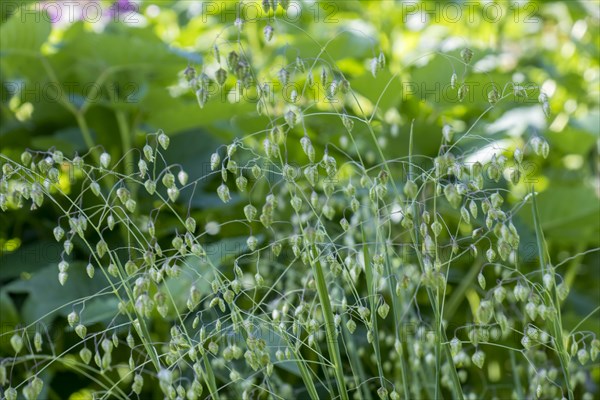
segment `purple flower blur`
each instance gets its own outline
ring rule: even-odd
[[[52,24],[59,27],[63,27],[78,21],[84,21],[93,24],[95,30],[102,30],[108,23],[116,21],[122,21],[128,23],[137,23],[140,18],[132,18],[133,16],[140,17],[139,12],[139,5],[135,2],[128,0],[117,0],[108,7],[103,7],[100,1],[96,0],[81,0],[76,2],[64,0],[47,0],[40,3],[41,9],[46,11]]]

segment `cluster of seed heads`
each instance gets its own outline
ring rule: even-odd
[[[261,140],[236,140],[210,156],[211,176],[217,177],[216,194],[223,203],[233,203],[234,197],[245,200],[234,221],[246,233],[244,250],[225,266],[215,266],[206,249],[205,234],[191,215],[181,216],[180,191],[193,185],[180,166],[159,166],[170,139],[162,132],[151,136],[141,150],[134,175],[122,176],[108,151],[101,151],[95,164],[76,155],[70,160],[58,151],[24,152],[19,163],[11,160],[3,164],[0,185],[0,208],[5,211],[27,205],[34,211],[49,199],[65,211],[52,234],[64,246],[57,278],[65,286],[77,251],[90,255],[85,270],[91,280],[101,271],[119,299],[117,312],[129,319],[131,328],[124,340],[105,331],[88,333],[83,299],[67,316],[67,324],[82,341],[76,352],[86,366],[93,360],[99,374],[119,368],[111,354],[124,341],[133,352],[127,363],[133,393],[143,393],[147,360],[156,364],[155,378],[165,398],[193,400],[214,389],[207,367],[225,373],[246,399],[267,388],[264,383],[281,363],[292,362],[302,368],[302,356],[308,352],[325,360],[325,344],[348,337],[358,348],[355,355],[381,365],[381,371],[392,377],[396,364],[409,363],[412,369],[435,368],[441,330],[427,329],[423,317],[411,301],[421,293],[444,293],[452,262],[468,254],[483,265],[478,277],[479,301],[471,322],[444,344],[452,358],[441,363],[441,384],[448,388],[467,379],[470,364],[482,369],[486,363],[486,346],[519,331],[521,348],[511,349],[529,360],[530,391],[537,397],[563,395],[563,386],[556,384],[562,359],[543,350],[562,351],[550,327],[570,289],[550,264],[538,279],[518,273],[518,249],[521,239],[502,191],[488,188],[506,178],[516,186],[521,180],[520,165],[530,152],[546,158],[550,146],[541,136],[532,137],[527,148],[516,148],[511,158],[500,152],[485,163],[469,163],[449,146],[419,172],[402,179],[384,163],[380,170],[368,169],[306,129],[297,91],[289,101],[269,98],[270,86],[258,82],[250,58],[241,51],[230,50],[225,56],[215,44],[213,76],[190,66],[183,73],[201,108],[206,105],[214,83],[223,90],[234,81],[246,88],[255,83],[259,89],[258,112],[276,114]],[[586,374],[571,365],[575,359],[583,366],[597,359],[600,342],[591,334],[571,335],[568,353],[572,387],[584,384]],[[164,209],[177,215],[181,224],[168,240],[159,240],[160,218],[139,208],[141,188]],[[61,179],[83,180],[85,190],[102,202],[101,213],[61,194]],[[351,93],[350,82],[335,68],[323,66],[318,78],[330,97]],[[282,86],[301,75],[307,85],[313,85],[313,67],[299,56],[293,64],[280,68],[276,75]],[[166,283],[190,281],[182,271],[195,262],[203,266],[199,279],[186,287],[184,308],[176,303]],[[41,334],[36,332],[31,347],[22,331],[16,331],[9,341],[17,359],[26,349],[45,350]],[[146,325],[156,314],[171,324],[167,343],[153,344]],[[131,234],[127,257],[109,244],[103,233],[122,227]],[[408,323],[420,326],[413,337],[404,343],[390,321],[403,316]],[[383,375],[376,394],[382,399],[399,399],[402,385],[398,380],[384,383]],[[42,392],[43,382],[36,376],[21,384],[24,397],[34,399]],[[337,110],[342,124],[333,128],[351,134],[359,117]],[[368,61],[373,76],[386,67],[384,52]],[[441,133],[445,144],[452,144],[459,133],[445,123]],[[264,11],[273,13],[286,2],[264,0]],[[444,221],[438,205],[455,211],[456,222]],[[9,385],[5,363],[0,363],[0,386]],[[265,42],[273,41],[274,29],[269,22],[263,30]],[[460,55],[465,64],[471,63],[473,51],[465,48]],[[502,96],[494,88],[487,97],[495,105]],[[18,397],[15,387],[4,389],[7,400]],[[550,113],[547,95],[538,98],[546,114]],[[276,333],[277,339],[266,341],[260,330]],[[326,372],[336,361],[332,358],[319,364]],[[390,349],[389,356],[379,358],[379,345]],[[464,100],[468,86],[458,86],[459,99]],[[354,379],[346,378],[348,388],[356,388]],[[450,84],[455,88],[458,78],[454,72]],[[410,161],[402,161],[402,167],[411,171]],[[298,160],[288,149],[298,147]],[[360,335],[366,337],[366,343],[352,340]]]
[[[260,147],[254,149],[236,141],[210,157],[211,170],[219,172],[222,182],[217,189],[218,196],[225,203],[231,201],[230,182],[241,195],[252,192],[270,177],[282,183],[262,197],[251,196],[252,202],[243,207],[244,220],[253,226],[258,223],[267,231],[282,219],[290,222],[273,230],[273,242],[263,248],[258,237],[250,231],[246,243],[250,254],[268,251],[278,258],[287,245],[304,272],[315,263],[324,264],[332,286],[331,300],[334,305],[336,333],[345,328],[351,336],[362,324],[369,344],[394,339],[383,331],[374,332],[373,318],[384,320],[390,315],[389,295],[399,296],[426,287],[438,290],[446,286],[445,269],[448,263],[439,253],[440,246],[450,246],[452,257],[468,250],[476,257],[481,242],[493,243],[484,253],[485,260],[499,277],[500,283],[483,296],[473,320],[477,323],[463,340],[455,338],[449,342],[455,366],[443,365],[442,383],[451,388],[450,368],[463,368],[472,363],[481,369],[485,362],[484,344],[508,334],[519,323],[511,313],[512,304],[523,309],[521,320],[525,330],[521,342],[526,353],[539,352],[539,344],[552,345],[554,339],[542,326],[556,316],[555,306],[544,293],[555,290],[559,299],[564,300],[569,292],[550,265],[538,284],[512,275],[520,237],[508,211],[503,210],[504,199],[498,191],[484,191],[484,179],[498,181],[510,162],[502,155],[494,156],[488,165],[475,164],[468,166],[452,153],[444,153],[432,161],[431,170],[396,185],[384,170],[375,177],[358,168],[349,181],[338,176],[338,161],[324,148],[321,158],[306,132],[297,142],[305,157],[303,167],[293,166],[281,159],[286,136],[279,133],[293,128],[289,124],[272,129]],[[24,152],[20,164],[9,162],[3,166],[3,209],[23,206],[28,199],[34,209],[42,205],[46,197],[56,201],[53,189],[59,184],[63,170],[76,169],[93,194],[106,202],[106,211],[98,221],[82,210],[65,213],[64,221],[53,229],[54,238],[63,244],[63,258],[58,264],[58,280],[66,285],[76,239],[83,240],[94,259],[84,268],[91,279],[99,268],[108,276],[122,279],[130,288],[129,297],[119,302],[119,312],[132,317],[137,332],[141,321],[150,318],[154,310],[167,319],[171,305],[160,285],[164,280],[180,278],[182,261],[194,256],[206,262],[206,252],[196,233],[197,223],[191,216],[181,220],[184,232],[172,238],[170,249],[162,249],[156,238],[156,221],[150,218],[146,229],[148,247],[123,263],[102,237],[103,226],[112,231],[137,211],[132,186],[143,186],[149,195],[157,197],[157,181],[163,185],[170,202],[177,202],[179,188],[188,184],[188,176],[182,169],[175,176],[168,166],[158,176],[148,173],[161,156],[158,147],[147,144],[138,161],[138,173],[106,188],[106,181],[94,177],[111,169],[111,157],[107,152],[100,155],[98,168],[88,164],[77,156],[70,160],[57,151],[41,153]],[[271,375],[276,361],[293,359],[302,346],[316,348],[324,336],[323,317],[309,302],[308,292],[294,302],[294,296],[279,299],[270,317],[271,322],[285,338],[285,346],[273,355],[267,350],[265,340],[254,337],[246,311],[235,303],[246,291],[244,273],[237,264],[243,257],[235,263],[233,279],[218,275],[212,282],[212,293],[204,293],[195,285],[191,285],[186,305],[191,316],[204,306],[224,315],[213,327],[202,326],[197,340],[176,323],[171,332],[165,369],[159,373],[160,387],[169,399],[184,393],[189,398],[197,398],[203,392],[202,373],[197,373],[188,388],[177,384],[172,368],[184,356],[195,362],[195,370],[202,370],[198,358],[207,353],[221,357],[226,364],[243,358],[250,369]],[[376,234],[368,221],[388,221],[392,217],[383,205],[397,203],[395,212],[400,214],[400,225],[408,232],[415,231],[423,259],[421,267],[411,258],[401,268],[389,266],[385,254],[395,243],[374,244],[372,260],[365,260],[362,255],[362,234]],[[88,333],[79,313],[72,311],[66,320],[84,344],[78,354],[86,365],[93,359],[100,371],[112,369],[112,351],[119,341],[104,338],[95,354],[85,346]],[[445,200],[450,207],[458,210],[462,222],[473,227],[469,238],[451,235],[444,222],[420,201],[428,192]],[[372,265],[374,278],[382,283],[374,316],[368,301],[351,296],[359,284],[367,262]],[[413,363],[433,364],[437,336],[421,330],[408,349]],[[570,354],[584,364],[598,356],[598,341],[573,340]],[[243,341],[220,346],[225,329],[222,321],[227,321],[227,329],[242,332]],[[548,143],[535,136],[531,142],[534,153],[547,157]],[[24,350],[23,336],[17,331],[10,340],[16,356]],[[255,288],[268,287],[274,283],[257,272],[254,277]],[[144,377],[137,370],[132,385],[134,393],[142,392]],[[169,145],[168,135],[156,135],[156,144],[166,151]],[[386,288],[386,278],[390,272],[400,278],[395,288]],[[39,381],[32,381],[22,389],[33,395],[39,392]],[[482,290],[486,289],[487,281],[483,269],[477,279]],[[514,151],[514,165],[523,162],[523,150]],[[396,339],[392,362],[404,351]],[[95,243],[88,243],[90,229],[101,234]],[[34,347],[38,352],[42,347],[41,335],[35,334]],[[305,276],[307,289],[315,287],[314,276]],[[453,140],[445,125],[444,136],[447,141]],[[473,350],[469,356],[463,343],[471,344]],[[231,377],[239,377],[241,373],[232,367]],[[197,329],[200,320],[196,315],[192,329]],[[385,398],[387,389],[383,386],[378,393]],[[126,341],[133,347],[133,338],[130,333]],[[135,363],[131,357],[131,370],[136,371]],[[18,185],[8,185],[17,176]],[[301,345],[302,331],[308,335]],[[467,377],[461,369],[461,380]]]

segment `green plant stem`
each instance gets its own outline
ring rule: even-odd
[[[517,398],[521,399],[525,398],[523,391],[522,385],[520,379],[518,369],[518,365],[517,367],[515,356],[513,351],[509,351],[511,363],[511,369],[512,367],[514,381],[517,395]]]
[[[299,352],[288,342],[288,345],[292,351],[296,359],[296,363],[299,368],[302,378],[306,386],[308,392],[312,400],[319,400],[319,396],[306,363]],[[212,368],[207,361],[206,356],[203,355],[206,371],[204,378],[213,399],[218,399],[219,397]],[[206,257],[206,262],[215,272],[216,279],[218,279],[221,284],[224,285],[220,277],[217,273],[218,269],[216,265],[211,261],[210,257]],[[180,215],[176,213],[174,209],[166,199],[159,195],[161,199],[176,216],[181,224],[185,224]],[[178,314],[181,325],[185,332],[191,347],[192,344],[188,333],[181,315]],[[235,305],[235,303],[231,305],[232,311],[238,316],[238,320],[242,320],[239,309]],[[172,304],[176,307],[175,301],[170,291],[168,291]],[[242,334],[246,340],[247,336],[242,328]]]
[[[157,371],[160,371],[161,365],[155,349],[150,343],[150,335],[147,329],[143,316],[139,315],[138,311],[134,307],[134,311],[140,326],[140,330],[139,334],[142,339],[143,344]],[[115,258],[113,254],[109,252],[108,255],[113,263],[119,266],[119,278],[129,300],[134,304],[135,300],[130,287],[126,283],[123,272],[123,268],[119,260]],[[101,270],[108,282],[113,292],[119,301],[121,301],[121,297],[117,288],[108,274],[105,267],[101,267]],[[96,253],[94,252],[94,248],[84,237],[80,237],[89,249],[97,265],[101,266],[102,264]],[[48,193],[48,197],[52,199],[56,205],[60,208],[64,215],[70,214]],[[101,233],[99,226],[92,225],[92,227],[100,237]],[[80,209],[68,196],[64,197],[71,202],[71,206]],[[133,322],[134,320],[128,310],[126,311],[128,318]]]
[[[370,307],[371,319],[370,323],[372,330],[373,342],[373,346],[375,354],[381,387],[385,387],[385,383],[380,351],[377,312],[376,307],[377,303],[375,298],[376,294],[374,290],[373,271],[366,238],[364,231],[362,229],[363,251],[363,259]]]
[[[119,135],[120,133],[122,151],[124,159],[124,170],[126,175],[131,175],[133,172],[133,154],[131,151],[131,131],[124,112],[119,110],[118,109],[115,113],[116,118],[119,129]]]
[[[566,349],[566,339],[563,334],[561,312],[561,303],[556,288],[554,269],[551,265],[547,247],[539,218],[539,214],[537,206],[536,194],[532,185],[531,190],[532,206],[540,266],[543,275],[547,273],[551,276],[552,288],[546,294],[547,300],[553,307],[556,312],[556,318],[553,319],[551,326],[553,339],[561,365],[569,400],[574,400],[574,393],[570,381],[570,373],[569,368],[570,356]]]
[[[436,374],[435,397],[437,400],[440,395],[439,390],[440,392],[441,354],[441,335],[438,334],[438,339],[435,344],[435,368]],[[442,322],[443,311],[442,308],[442,299],[445,292],[445,285],[444,287],[444,293],[440,294],[440,287],[436,288],[435,299],[435,305],[436,309],[435,312],[436,318],[435,323],[437,332],[441,333],[443,329]],[[433,218],[435,222],[437,219],[437,196],[433,196]],[[437,237],[434,233],[435,253],[436,261],[439,261],[438,246]],[[434,193],[436,193],[438,183],[436,179],[433,183],[433,187]],[[441,271],[437,272],[441,274]]]
[[[461,280],[460,284],[453,290],[452,294],[446,304],[444,308],[444,314],[446,319],[449,320],[453,317],[461,303],[467,290],[474,281],[479,272],[481,268],[481,264],[482,260],[479,259],[471,265],[471,267],[467,273]]]
[[[325,324],[328,348],[333,361],[338,388],[341,400],[348,400],[348,396],[344,376],[336,329],[334,322],[334,318],[326,282],[321,263],[318,259],[316,260],[311,260],[311,265],[314,275],[319,299],[322,307]],[[312,249],[317,252],[316,246]]]
[[[360,359],[351,334],[346,329],[342,329],[341,331],[343,335],[344,342],[348,344],[346,346],[348,351],[347,353],[352,369],[356,371],[358,375],[354,375],[355,383],[357,387],[360,385],[359,377],[363,382],[367,382],[367,376],[364,370],[363,364]],[[362,394],[366,400],[372,400],[371,392],[366,385],[361,385],[362,389]],[[345,325],[349,321],[346,316],[342,316],[342,323]]]
[[[95,144],[85,118],[83,114],[76,112],[75,117],[82,134],[82,136],[87,147],[91,150],[95,147]],[[97,154],[95,154],[94,157],[97,158]]]
[[[446,334],[441,324],[441,317],[439,307],[438,295],[431,290],[431,288],[427,288],[427,292],[434,312],[434,316],[436,323],[436,331],[437,341],[439,344],[444,343],[444,353],[451,367],[450,372],[455,394],[458,399],[463,400],[464,398],[459,378],[454,364]],[[424,271],[424,265],[421,252],[420,254],[418,235],[419,215],[414,199],[411,203],[414,218],[413,225],[414,229],[410,230],[411,239],[415,247],[415,252],[422,271]],[[412,162],[413,140],[413,125],[412,123],[409,138],[409,179],[413,179],[414,175],[414,166]],[[442,356],[440,353],[441,347],[436,348],[436,365],[437,363],[437,358]],[[438,388],[440,382],[436,380],[436,399],[439,395]]]
[[[74,116],[81,131],[85,144],[90,150],[93,149],[95,145],[93,140],[82,110],[78,110],[67,98],[66,100],[64,93],[67,93],[62,87],[54,69],[46,57],[40,56],[39,58],[51,82],[61,89],[58,97],[58,101],[64,108]],[[96,161],[100,161],[97,155],[95,155]]]
[[[572,287],[573,282],[581,266],[582,253],[585,251],[585,243],[581,243],[576,246],[575,254],[579,254],[579,256],[574,257],[572,261],[568,265],[567,270],[564,277],[564,281],[568,288]]]
[[[398,355],[400,362],[400,373],[402,380],[402,386],[404,395],[406,399],[410,398],[410,391],[408,382],[409,382],[407,373],[408,369],[404,351],[404,342],[399,331],[399,327],[402,319],[399,296],[395,293],[395,285],[397,280],[391,269],[391,263],[387,246],[385,247],[386,260],[386,273],[390,278],[390,291],[392,302],[392,310],[394,321],[396,339],[400,344],[398,350],[399,354]]]

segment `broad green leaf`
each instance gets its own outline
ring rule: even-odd
[[[548,140],[552,150],[567,154],[578,154],[584,156],[592,149],[598,140],[598,127],[595,128],[595,132],[593,129],[586,129],[585,125],[575,122],[569,125],[559,132],[549,131],[545,134]],[[598,116],[596,113],[596,123],[598,123]]]
[[[85,314],[86,314],[85,323],[90,325],[99,322],[107,323],[112,321],[112,323],[116,325],[115,318],[118,312],[118,305],[119,301],[111,291],[109,294],[103,296],[99,296],[87,302],[86,301]],[[128,318],[122,315],[116,318],[124,321]]]
[[[20,318],[17,310],[13,302],[13,301],[3,288],[0,292],[0,334],[2,338],[12,336],[12,333],[19,324],[20,322]],[[0,340],[0,348],[4,354],[12,352],[9,340]]]
[[[59,130],[50,136],[37,136],[31,139],[31,148],[38,149],[44,151],[50,148],[54,147],[58,150],[62,151],[65,154],[70,156],[77,151],[81,152],[86,149],[82,134],[80,129],[75,127],[69,127]]]
[[[351,81],[352,89],[369,100],[373,107],[377,105],[377,113],[383,114],[390,108],[396,106],[400,102],[403,93],[400,89],[403,84],[398,76],[394,76],[390,71],[386,69],[378,72],[376,78],[368,71],[360,76],[356,77]],[[371,117],[370,113],[367,117]]]
[[[20,10],[13,15],[0,28],[0,54],[4,57],[17,54],[29,54],[35,56],[39,55],[41,46],[47,39],[51,30],[50,18],[45,14],[28,10]]]
[[[5,23],[0,26],[0,65],[3,76],[11,76],[16,75],[30,79],[36,79],[36,77],[41,75],[43,70],[40,58],[41,54],[41,47],[46,41],[51,31],[51,25],[49,17],[44,13],[35,12],[28,10],[27,11],[19,9]]]
[[[60,259],[60,255],[63,249],[58,243],[50,241],[41,241],[39,242],[25,245],[13,252],[5,254],[0,257],[0,281],[4,281],[18,277],[22,274],[33,274],[37,272],[41,269],[47,266],[49,262],[59,263]]]
[[[562,244],[587,244],[596,247],[599,243],[600,229],[598,222],[600,215],[599,201],[595,191],[591,188],[583,186],[566,186],[552,185],[538,195],[538,208],[541,226],[545,236],[550,241],[557,241]],[[532,217],[523,215],[524,220],[533,228],[533,222]]]
[[[13,0],[15,1],[5,2],[4,4],[0,9],[0,14],[1,22],[5,22],[6,19],[10,17],[22,7],[23,7],[30,3],[32,3],[36,0]]]
[[[71,28],[71,31],[66,34],[61,53],[55,58],[70,60],[72,64],[71,69],[75,71],[79,77],[82,84],[95,82],[99,73],[127,73],[123,76],[126,82],[141,82],[143,78],[153,78],[149,82],[160,85],[176,80],[178,73],[186,67],[186,60],[169,49],[167,45],[154,36],[149,35],[134,31],[128,31],[128,36],[111,33],[99,34],[85,31],[78,25]]]
[[[63,287],[57,279],[58,271],[56,264],[51,264],[32,274],[31,280],[18,280],[7,285],[3,289],[8,293],[23,294],[27,296],[20,311],[24,323],[29,324],[39,321],[48,324],[57,316],[65,316],[72,311],[71,301],[85,298],[104,289],[108,286],[104,276],[97,274],[92,280],[87,276],[84,263],[74,261],[69,268],[69,278]],[[85,313],[81,316],[85,319]]]
[[[217,96],[209,100],[201,110],[196,102],[183,102],[177,99],[164,99],[169,102],[166,107],[159,109],[148,115],[147,122],[152,126],[174,133],[199,127],[197,126],[206,127],[220,121],[225,121],[228,123],[234,116],[250,113],[256,111],[256,105],[245,102],[230,104]]]
[[[204,246],[209,260],[213,266],[210,265],[207,261],[195,256],[189,255],[180,265],[182,272],[178,278],[167,278],[163,286],[173,297],[178,313],[184,313],[189,311],[186,305],[189,295],[190,289],[194,283],[204,298],[212,292],[211,283],[214,278],[214,268],[219,268],[228,260],[238,255],[247,250],[246,237],[227,238],[212,244]],[[169,313],[170,318],[176,316],[175,311],[170,306]],[[263,238],[258,236],[259,243]]]

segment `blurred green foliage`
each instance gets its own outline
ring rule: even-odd
[[[458,133],[473,125],[472,133],[457,146],[464,153],[483,148],[476,156],[484,159],[490,155],[486,148],[504,149],[507,155],[537,134],[547,138],[552,150],[547,160],[527,153],[526,180],[538,190],[541,221],[555,263],[600,246],[600,227],[598,157],[600,123],[599,12],[597,1],[496,2],[493,10],[478,4],[467,10],[464,3],[406,2],[383,1],[306,1],[299,16],[280,15],[271,21],[275,30],[272,43],[262,39],[266,19],[246,22],[242,40],[233,24],[236,12],[223,13],[222,6],[235,10],[234,2],[145,1],[128,10],[93,23],[85,19],[70,23],[54,22],[44,13],[13,13],[3,4],[0,31],[1,104],[0,151],[16,160],[24,149],[45,151],[52,147],[68,154],[84,154],[99,144],[117,159],[144,145],[147,133],[161,129],[172,138],[167,161],[180,163],[194,180],[208,174],[208,156],[217,146],[262,130],[270,121],[265,114],[259,115],[250,95],[237,100],[216,93],[202,109],[181,75],[187,66],[214,68],[202,58],[217,44],[223,56],[231,50],[247,49],[264,80],[275,82],[278,71],[299,56],[306,58],[322,57],[348,76],[360,103],[339,104],[339,109],[358,115],[373,115],[376,136],[388,160],[407,156],[409,129],[414,123],[415,153],[422,156],[423,163],[436,156],[442,139],[442,123],[451,123]],[[62,305],[103,288],[100,278],[90,280],[74,273],[69,286],[61,287],[55,277],[60,250],[50,234],[61,212],[50,205],[36,211],[16,210],[0,214],[0,313],[3,331],[11,331],[16,324],[49,323],[55,333],[68,343],[64,319],[71,309]],[[566,329],[576,326],[600,301],[600,254],[591,251],[565,263],[561,271],[573,288],[563,310]],[[338,116],[318,113],[327,108],[323,94],[318,94],[306,127],[320,149],[331,142],[350,157],[360,156],[371,167],[380,161],[365,126],[355,126],[356,148],[345,144]],[[217,181],[208,176],[200,181],[194,193],[181,193],[192,206],[192,215],[202,223],[225,219],[237,211],[222,207],[214,191]],[[523,209],[514,223],[522,230],[521,258],[535,266],[537,254],[531,210]],[[47,398],[58,398],[87,386],[58,366],[45,372],[56,377],[45,389]],[[487,111],[490,85],[512,88],[513,82],[533,86],[527,97],[512,95]],[[116,304],[99,297],[86,306],[94,309],[100,326],[113,318]],[[459,102],[449,84],[453,72],[472,87],[465,101]],[[374,78],[369,69],[369,60],[381,50],[386,54],[388,69]],[[473,71],[463,71],[457,58],[466,45],[474,50]],[[528,185],[504,186],[515,205],[528,193]],[[468,264],[450,272],[450,283],[455,287],[467,276]],[[546,120],[538,100],[539,88],[550,97],[550,117]],[[236,229],[224,226],[214,240],[238,241]],[[594,314],[581,326],[600,334],[599,314]],[[169,329],[157,319],[155,327],[158,333]],[[157,235],[165,237],[173,232],[174,224]],[[114,232],[109,241],[118,244],[120,232]],[[8,342],[2,336],[0,351],[7,351]],[[82,252],[75,257],[84,263],[88,256]],[[596,363],[593,372],[597,383],[600,373]],[[141,204],[141,210],[153,209],[153,204]],[[110,2],[102,2],[103,10],[108,13]],[[224,84],[235,93],[233,80]],[[72,193],[79,189],[64,182]],[[425,15],[415,10],[432,10]],[[468,314],[458,319],[467,322]]]

